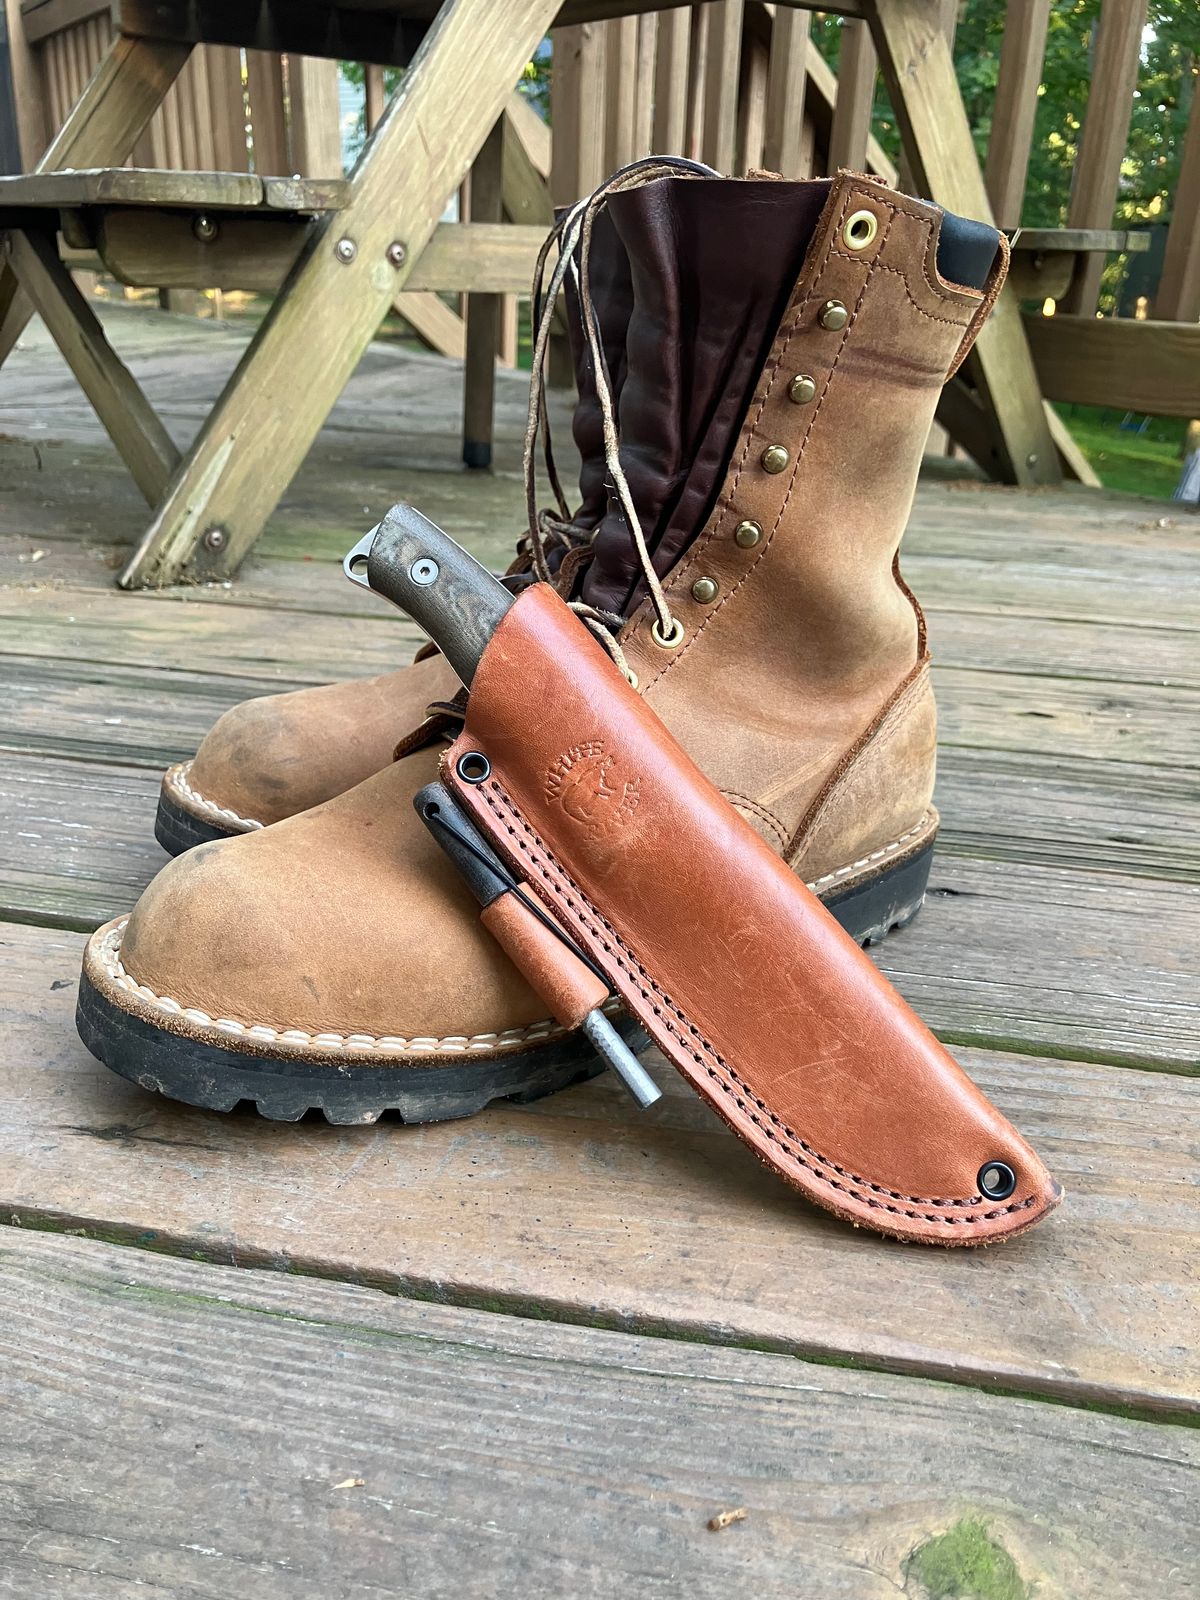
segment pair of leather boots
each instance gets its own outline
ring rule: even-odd
[[[578,509],[534,517],[508,583],[551,582],[600,632],[635,688],[729,803],[863,944],[908,921],[921,906],[939,819],[934,808],[935,714],[923,613],[899,572],[898,551],[940,388],[968,352],[1002,283],[1008,252],[1001,235],[849,172],[830,180],[724,179],[690,163],[653,161],[625,171],[559,224],[563,251],[551,288],[565,288],[579,390],[573,429],[581,460]],[[411,665],[384,677],[253,700],[223,715],[194,756],[165,775],[157,835],[177,856],[148,887],[133,913],[98,930],[87,946],[78,1020],[83,1039],[104,1062],[140,1083],[196,1105],[226,1109],[247,1098],[269,1117],[294,1118],[317,1106],[334,1122],[371,1122],[386,1108],[416,1122],[470,1114],[497,1097],[536,1098],[598,1070],[585,1037],[562,1030],[481,925],[471,897],[414,813],[411,797],[435,776],[446,738],[461,725],[462,694],[445,658],[427,647]],[[576,802],[584,819],[613,803],[601,760],[578,762]],[[544,405],[535,361],[527,473]],[[688,869],[704,881],[705,839],[694,839]],[[548,295],[535,302],[535,321],[546,331]]]

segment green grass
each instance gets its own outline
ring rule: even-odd
[[[1151,418],[1144,433],[1120,426],[1126,414],[1115,410],[1058,404],[1057,409],[1105,487],[1169,501],[1178,482],[1182,466],[1180,449],[1187,423],[1182,418]],[[1129,419],[1137,425],[1144,421],[1139,415]]]
[[[1009,1553],[992,1538],[983,1522],[975,1519],[964,1519],[917,1548],[907,1562],[907,1572],[918,1579],[930,1600],[1028,1600],[1029,1590]]]

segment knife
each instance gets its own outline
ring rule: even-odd
[[[563,1027],[581,1029],[599,1055],[615,1070],[639,1105],[645,1108],[661,1098],[661,1091],[600,1007],[612,992],[606,979],[553,918],[531,896],[500,859],[442,783],[429,783],[414,798],[415,809],[481,904],[483,923],[539,992]],[[508,589],[431,520],[407,503],[400,503],[347,553],[342,568],[350,582],[379,594],[409,614],[428,633],[468,690],[486,646],[515,599]],[[470,781],[487,781],[487,760]]]

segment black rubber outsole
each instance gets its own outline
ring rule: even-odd
[[[160,793],[154,827],[155,837],[164,850],[174,857],[197,846],[236,836],[243,830],[225,829],[200,819],[168,798],[165,793]]]
[[[229,1048],[178,1035],[135,1016],[101,992],[84,973],[81,977],[76,1022],[81,1039],[94,1056],[113,1071],[144,1088],[204,1109],[227,1111],[248,1101],[267,1119],[293,1121],[316,1109],[337,1125],[373,1123],[385,1112],[397,1113],[405,1123],[428,1123],[471,1116],[499,1098],[528,1103],[597,1075],[603,1068],[581,1033],[504,1056],[477,1055],[452,1064],[339,1066]],[[862,945],[874,943],[915,916],[924,898],[933,852],[932,844],[868,882],[825,902],[837,919]],[[615,1024],[635,1051],[648,1047],[648,1037],[627,1018]]]
[[[404,1123],[425,1123],[468,1117],[499,1098],[526,1104],[599,1074],[604,1068],[582,1036],[573,1035],[538,1048],[503,1057],[466,1059],[456,1064],[341,1067],[234,1050],[173,1034],[129,1013],[108,999],[85,975],[81,979],[76,1016],[79,1035],[92,1054],[111,1070],[144,1088],[197,1107],[226,1112],[247,1101],[269,1120],[295,1121],[314,1109],[335,1125],[373,1124],[385,1112],[396,1113]],[[629,1021],[617,1025],[634,1049],[645,1048],[649,1040]]]

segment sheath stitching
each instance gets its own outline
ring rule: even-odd
[[[616,961],[663,1023],[715,1083],[762,1132],[816,1180],[873,1208],[908,1218],[950,1225],[971,1226],[1021,1211],[1038,1203],[1036,1194],[1016,1203],[972,1216],[949,1216],[914,1211],[872,1198],[876,1194],[917,1206],[972,1208],[983,1202],[979,1194],[970,1199],[908,1196],[854,1173],[816,1150],[777,1116],[719,1053],[642,966],[616,930],[589,901],[494,778],[476,790],[504,830],[542,876],[554,897],[559,898]],[[712,1065],[709,1056],[774,1126],[768,1129],[730,1084],[724,1081]],[[842,1183],[820,1171],[794,1149],[793,1145],[849,1183]],[[519,827],[546,858],[539,861],[526,841],[517,836]],[[708,1054],[701,1054],[681,1030],[686,1029]],[[576,903],[557,879],[569,885],[581,904]],[[589,918],[606,930],[613,943],[606,940]],[[515,821],[509,821],[499,812],[502,805]],[[657,1006],[650,996],[651,989],[663,1003]],[[860,1194],[852,1185],[872,1191],[871,1195]]]

